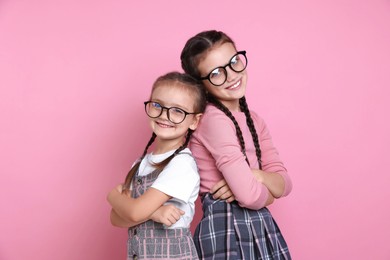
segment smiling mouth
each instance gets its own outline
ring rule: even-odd
[[[226,89],[231,90],[233,90],[239,87],[241,83],[241,80],[240,80],[234,84],[233,85],[226,88]]]
[[[173,126],[159,122],[156,121],[156,123],[159,127],[164,128],[170,128]]]

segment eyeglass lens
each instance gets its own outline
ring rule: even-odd
[[[246,68],[247,64],[247,60],[246,56],[242,53],[239,53],[232,57],[232,58],[228,64],[222,67],[219,67],[215,69],[210,73],[208,78],[212,84],[218,86],[222,85],[226,81],[227,77],[227,73],[226,66],[230,67],[233,71],[237,72],[241,72],[242,71]]]
[[[186,116],[186,112],[183,110],[179,108],[173,107],[167,108],[156,102],[146,102],[145,105],[145,110],[148,116],[152,118],[156,118],[161,116],[165,108],[167,111],[167,117],[170,122],[177,124],[183,122]]]

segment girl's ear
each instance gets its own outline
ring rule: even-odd
[[[193,119],[193,121],[191,125],[188,127],[192,130],[195,130],[197,127],[200,121],[201,117],[204,114],[198,113],[200,114],[196,114]]]

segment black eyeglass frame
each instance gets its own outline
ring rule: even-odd
[[[153,101],[149,100],[144,102],[145,110],[146,114],[151,118],[157,118],[161,116],[164,110],[164,108],[167,112],[167,116],[168,120],[174,124],[180,124],[186,119],[187,115],[198,114],[200,113],[192,112],[188,112],[180,108],[176,107],[168,107],[170,108],[161,105],[160,103]],[[176,109],[180,110],[184,112],[184,116],[182,121],[178,122],[173,122],[170,118],[170,112],[169,114],[170,109]],[[161,106],[161,110],[159,115],[154,117],[149,115],[148,111],[147,110],[147,105],[151,103],[155,103]]]
[[[246,69],[248,62],[248,60],[246,56],[246,52],[244,49],[243,51],[239,51],[235,54],[233,55],[229,61],[229,63],[223,66],[220,66],[213,69],[210,72],[207,76],[201,77],[198,79],[203,80],[208,80],[212,85],[216,86],[220,86],[224,84],[226,82],[227,78],[227,74],[226,67],[228,67],[235,72],[239,73],[240,72],[244,71]],[[211,81],[210,77],[213,71],[217,69],[221,69],[225,70],[225,74],[226,76],[224,81],[220,84],[215,84]],[[245,58],[245,62],[246,60],[245,66],[242,70],[238,71],[234,69],[231,65],[232,59],[238,55],[240,54],[243,55]]]

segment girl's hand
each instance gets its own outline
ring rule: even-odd
[[[225,180],[226,179],[223,179],[214,185],[210,191],[210,192],[213,196],[214,199],[221,199],[226,201],[227,202],[231,202],[235,200],[235,197],[230,188]]]
[[[117,186],[111,190],[108,194],[107,199],[111,205],[111,203],[114,197],[118,195],[118,193],[121,194],[122,192],[122,185],[119,185]]]
[[[121,185],[120,183],[116,188],[119,193],[122,193],[123,187],[122,183]]]
[[[257,181],[264,184],[264,176],[265,172],[261,170],[254,168],[255,169],[251,169],[252,173]]]
[[[271,193],[269,191],[269,195],[267,200],[265,206],[269,206],[269,205],[273,204],[273,203],[275,199]]]
[[[122,184],[119,184],[108,193],[107,198],[108,202],[112,205],[113,200],[116,198],[119,198],[116,196],[120,195],[124,195],[122,193],[122,188],[123,190]]]
[[[285,187],[284,179],[283,178],[280,174],[267,172],[257,169],[251,169],[254,176],[257,181],[265,185],[271,193],[274,198],[278,198],[283,195],[283,194]]]
[[[120,194],[125,195],[129,197],[131,197],[131,190],[128,189],[127,192],[124,193],[124,191],[127,191],[123,188],[123,184],[119,184],[114,190],[116,189],[116,192],[117,190]]]
[[[168,204],[162,206],[155,211],[150,217],[151,220],[161,223],[167,226],[170,226],[177,222],[180,218],[185,212],[178,208],[170,204]]]

